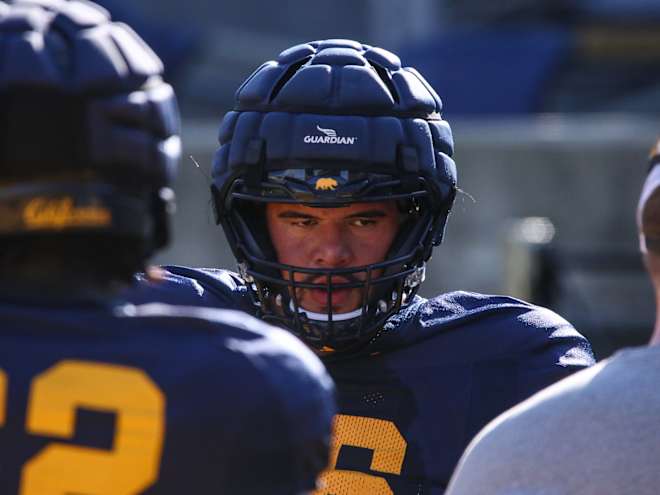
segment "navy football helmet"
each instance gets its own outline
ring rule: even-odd
[[[112,22],[106,10],[90,2],[75,0],[18,0],[0,3],[0,189],[0,236],[5,237],[87,232],[136,239],[144,249],[143,258],[168,241],[168,213],[172,208],[173,195],[170,186],[180,154],[179,113],[172,88],[161,79],[162,63],[146,44],[126,25]]]
[[[430,257],[433,246],[440,244],[456,190],[456,167],[452,160],[453,142],[450,127],[441,117],[442,101],[418,72],[402,65],[398,57],[389,51],[348,40],[324,40],[294,46],[257,69],[239,88],[234,109],[225,115],[219,134],[220,146],[214,158],[212,191],[217,216],[239,265],[239,270],[263,319],[287,328],[317,350],[349,351],[373,339],[393,313],[411,301],[424,278],[425,263]],[[320,269],[285,265],[278,262],[265,224],[264,205],[268,203],[291,203],[324,208],[395,199],[405,218],[385,260],[366,266]],[[324,289],[331,309],[332,289],[361,288],[363,305],[356,311],[344,314],[320,314],[307,311],[299,305],[296,288]],[[311,283],[299,282],[300,278],[323,281]],[[332,284],[335,277],[349,282]]]

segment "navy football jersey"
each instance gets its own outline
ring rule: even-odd
[[[86,303],[33,304],[0,302],[0,493],[28,495],[71,494],[155,495],[210,494],[298,494],[312,489],[318,472],[326,466],[331,420],[335,411],[332,383],[319,360],[294,337],[282,330],[269,327],[241,312],[151,304],[146,305]]]
[[[322,477],[325,487],[314,495],[360,494],[387,495],[439,495],[443,493],[453,470],[467,444],[478,431],[497,415],[555,381],[595,363],[590,345],[568,322],[552,311],[513,298],[454,291],[428,300],[417,296],[412,303],[388,320],[377,339],[355,356],[325,356],[324,361],[338,389],[339,413],[334,420],[334,431],[329,470]],[[183,280],[194,280],[216,296],[215,305],[242,308],[248,307],[246,290],[237,277],[220,270],[195,269],[168,266],[169,277],[160,288],[173,298]]]

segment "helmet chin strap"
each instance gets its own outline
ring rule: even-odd
[[[344,321],[356,318],[362,316],[362,310],[363,309],[359,308],[351,312],[334,314],[333,315],[332,321]],[[304,314],[308,319],[318,321],[329,321],[329,314],[323,313],[312,312],[299,307],[297,312]],[[290,301],[289,305],[291,312],[295,311],[293,301]]]

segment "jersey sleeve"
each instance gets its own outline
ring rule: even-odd
[[[156,276],[151,276],[143,273],[136,275],[134,285],[121,296],[128,302],[139,305],[158,302],[175,305],[223,308],[253,312],[253,308],[245,287],[235,274],[226,270],[216,269],[201,269],[170,265],[156,269]]]
[[[492,332],[490,338],[480,339],[480,345],[490,347],[492,351],[473,364],[473,377],[477,385],[472,396],[466,439],[470,440],[484,426],[497,415],[521,402],[540,390],[582,369],[592,366],[595,362],[589,342],[567,321],[549,309],[531,305],[519,305],[496,312],[494,320],[486,319],[481,323]]]
[[[534,330],[529,332],[530,339],[523,344],[524,352],[519,353],[520,359],[518,385],[519,394],[518,401],[521,401],[541,389],[580,370],[592,366],[596,362],[589,342],[567,321],[552,311],[541,307],[534,307],[527,312],[521,314],[516,318],[523,326],[530,327]]]

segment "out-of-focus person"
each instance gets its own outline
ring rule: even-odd
[[[616,494],[656,495],[660,485],[660,471],[656,465],[660,450],[660,395],[658,391],[660,378],[660,258],[660,140],[651,151],[649,171],[640,196],[637,213],[641,254],[655,290],[657,313],[655,326],[649,346],[622,350],[591,368],[577,373],[547,388],[500,416],[484,428],[467,449],[452,479],[447,495],[591,495]]]

